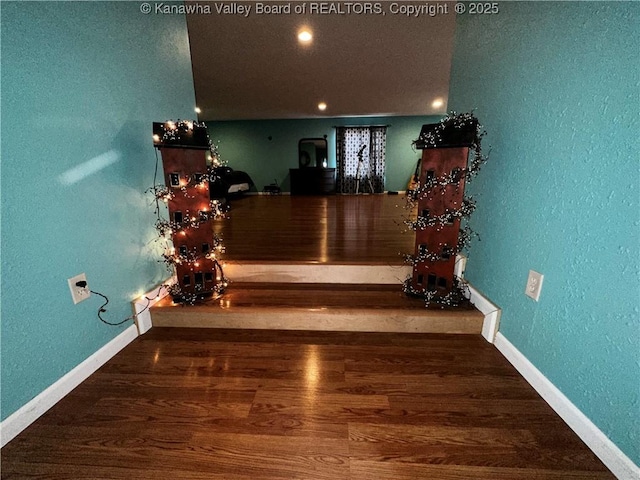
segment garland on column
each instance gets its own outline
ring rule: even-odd
[[[414,188],[407,191],[405,208],[412,211],[420,199],[432,199],[437,195],[444,195],[447,187],[455,186],[456,190],[460,188],[462,178],[467,184],[477,175],[488,156],[483,155],[481,143],[485,132],[475,116],[471,113],[458,114],[450,111],[435,128],[422,134],[415,142],[431,148],[436,148],[443,144],[443,133],[452,129],[467,130],[475,126],[474,136],[470,148],[468,164],[465,169],[458,169],[438,177],[429,177],[422,182],[415,184]],[[454,257],[469,245],[472,239],[478,237],[466,222],[477,206],[471,196],[466,196],[457,209],[449,209],[440,215],[425,215],[419,211],[416,219],[404,219],[404,224],[413,231],[422,230],[428,227],[435,227],[438,232],[443,226],[459,218],[462,222],[458,235],[457,245],[431,244],[415,254],[404,254],[404,261],[414,267],[422,262],[441,260],[443,254]],[[449,294],[443,295],[436,290],[418,291],[411,286],[411,277],[403,282],[403,291],[407,294],[423,298],[427,307],[433,304],[443,306],[457,306],[467,301],[469,296],[467,284],[455,276],[453,286]]]
[[[206,252],[198,251],[178,250],[174,247],[172,238],[174,234],[186,234],[189,230],[199,228],[204,222],[226,218],[228,207],[217,200],[210,200],[209,205],[209,210],[192,213],[185,210],[182,222],[169,221],[161,217],[160,201],[166,204],[176,196],[176,189],[157,183],[157,178],[159,161],[158,152],[156,148],[156,161],[153,186],[148,189],[154,197],[156,218],[155,227],[158,233],[158,241],[162,242],[163,248],[162,260],[171,274],[175,275],[175,265],[188,264],[198,267],[201,260],[206,258],[213,261],[215,282],[214,291],[217,295],[223,294],[225,289],[228,285],[228,280],[224,275],[220,259],[225,250],[222,238],[216,234],[212,233],[212,243],[210,249]],[[208,164],[206,173],[185,178],[178,190],[188,198],[195,198],[189,195],[189,190],[193,188],[204,188],[207,182],[213,182],[219,179],[215,169],[224,165],[220,158],[218,147],[207,135],[209,146]],[[178,120],[177,122],[165,122],[162,138],[156,133],[153,137],[154,143],[177,143],[186,136],[191,135],[195,128],[207,130],[204,122]],[[200,295],[183,291],[178,283],[163,285],[174,299],[179,297],[181,302],[192,305],[202,299]]]

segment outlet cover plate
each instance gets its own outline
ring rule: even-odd
[[[534,300],[539,302],[544,275],[530,269],[525,290],[525,294]]]
[[[80,281],[87,281],[85,273],[80,274],[68,279],[68,283],[71,294],[72,299],[75,304],[85,300],[90,297],[90,290],[87,282],[87,287],[79,287],[75,284]]]

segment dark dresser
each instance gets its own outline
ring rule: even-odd
[[[291,195],[325,195],[334,194],[336,189],[335,168],[305,167],[304,168],[290,169]]]

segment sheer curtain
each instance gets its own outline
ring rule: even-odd
[[[337,127],[336,135],[337,157],[337,176],[338,192],[347,194],[362,193],[384,193],[386,139],[386,126],[378,126],[374,127]]]

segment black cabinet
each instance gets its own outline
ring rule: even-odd
[[[291,195],[323,195],[334,194],[336,189],[335,168],[305,167],[307,168],[290,169],[291,191]]]

